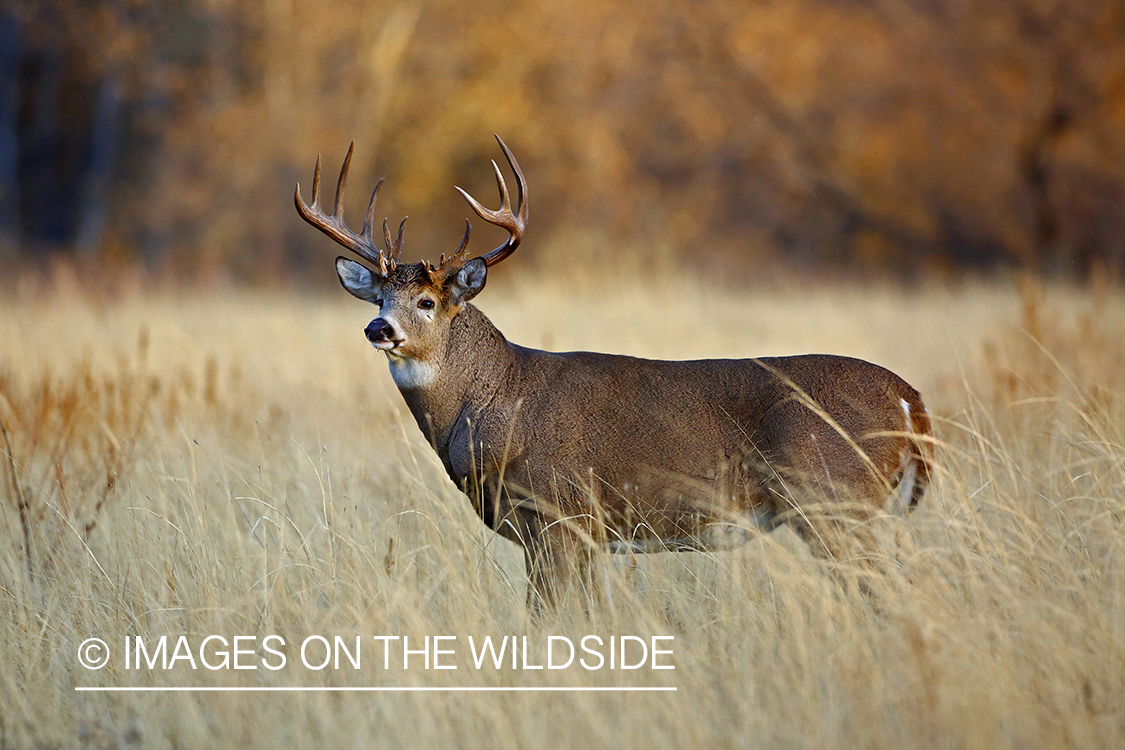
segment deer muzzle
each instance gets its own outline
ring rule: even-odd
[[[396,335],[395,328],[391,323],[382,318],[376,318],[365,328],[365,336],[372,345],[379,349],[389,350],[394,348],[404,340]]]

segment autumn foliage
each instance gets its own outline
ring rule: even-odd
[[[533,227],[521,259],[546,262],[544,247],[564,246],[580,260],[630,253],[643,265],[645,252],[707,272],[722,267],[742,278],[775,263],[909,274],[1015,266],[1075,276],[1125,266],[1125,7],[1115,0],[740,0],[555,3],[547,0],[299,3],[292,0],[107,0],[83,4],[21,0],[0,15],[6,50],[0,57],[6,94],[0,98],[0,218],[1,258],[34,258],[46,250],[174,269],[260,278],[290,275],[324,254],[319,238],[299,224],[289,198],[295,180],[309,180],[317,152],[334,167],[355,138],[354,186],[388,176],[381,214],[411,216],[407,253],[430,256],[456,246],[465,209],[452,185],[488,195],[493,131],[502,134],[522,161],[531,181]]]

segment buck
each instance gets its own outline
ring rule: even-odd
[[[532,609],[553,606],[576,582],[586,585],[596,551],[645,552],[728,548],[787,523],[821,556],[838,558],[849,550],[848,537],[870,544],[865,527],[845,529],[845,520],[861,520],[888,504],[915,507],[927,486],[932,451],[930,418],[918,391],[889,370],[859,359],[826,355],[665,362],[603,353],[542,351],[513,344],[470,301],[484,289],[489,268],[508,258],[520,245],[529,219],[526,178],[509,148],[496,137],[518,184],[514,211],[502,170],[493,162],[502,207],[493,212],[457,187],[477,215],[510,233],[503,245],[470,260],[468,220],[459,249],[436,262],[402,263],[403,219],[395,238],[383,220],[384,250],[377,247],[373,237],[380,180],[372,193],[360,233],[349,230],[342,214],[352,147],[342,165],[331,216],[320,208],[320,158],[314,174],[310,208],[295,189],[296,210],[307,222],[371,264],[370,268],[341,256],[335,261],[339,280],[349,293],[381,308],[364,332],[369,343],[386,354],[392,377],[422,432],[486,526],[523,547]]]

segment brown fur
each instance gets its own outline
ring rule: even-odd
[[[450,295],[428,284],[416,268],[401,266],[382,283],[381,294],[393,310],[410,309],[422,293],[441,300],[440,324],[405,328],[414,353],[439,363],[440,375],[427,387],[401,389],[406,403],[452,479],[467,494],[486,525],[525,547],[534,600],[551,603],[587,562],[591,547],[666,539],[671,547],[698,548],[709,526],[746,523],[746,512],[789,523],[820,552],[839,555],[839,543],[825,543],[827,525],[818,525],[807,509],[824,500],[855,511],[876,511],[893,488],[905,454],[916,463],[917,483],[911,505],[918,503],[927,478],[930,444],[910,438],[900,399],[910,404],[914,434],[929,437],[930,423],[918,392],[890,371],[858,359],[825,355],[736,360],[660,361],[586,352],[552,353],[513,345],[471,304],[449,309]]]

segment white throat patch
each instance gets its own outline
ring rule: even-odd
[[[391,375],[400,390],[428,387],[436,380],[439,368],[431,363],[411,358],[393,356],[388,356]]]

